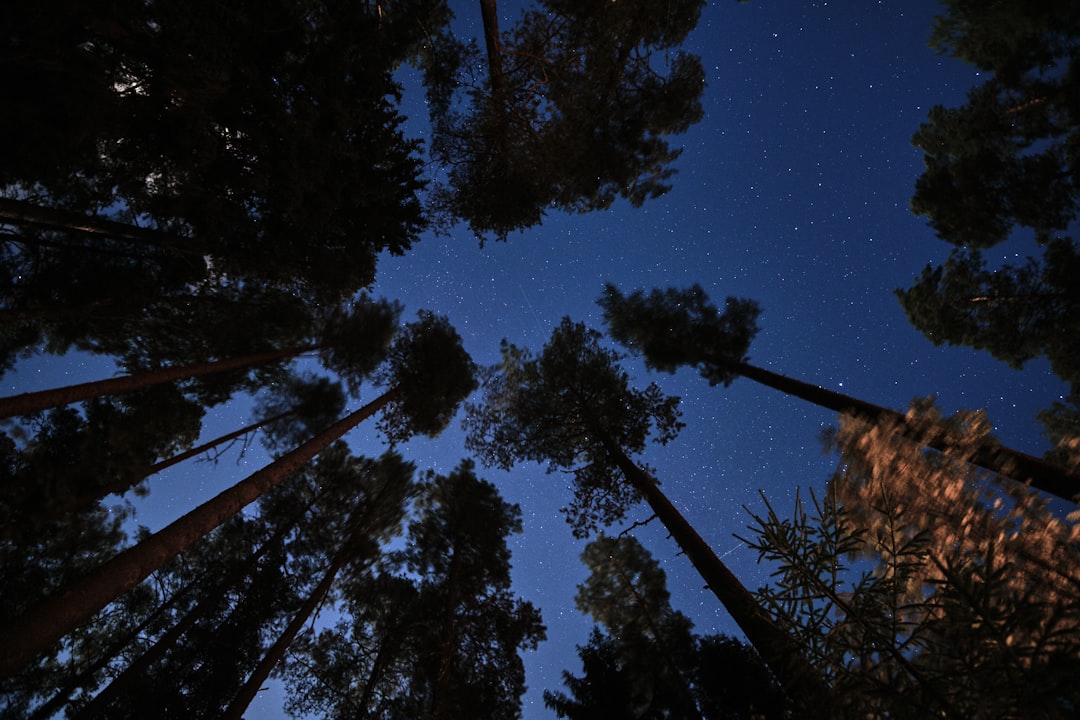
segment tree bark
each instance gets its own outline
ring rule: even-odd
[[[27,720],[47,720],[54,717],[70,700],[71,695],[80,687],[89,687],[93,681],[93,676],[112,661],[122,649],[129,644],[160,617],[184,595],[193,590],[196,582],[192,581],[175,593],[167,600],[161,603],[136,626],[110,645],[108,650],[101,653],[99,658],[63,684],[56,692],[51,699],[36,708]]]
[[[1080,473],[996,443],[986,443],[975,450],[969,462],[1024,483],[1057,497],[1076,502],[1080,493]],[[734,366],[735,373],[747,378],[839,413],[853,414],[872,422],[887,420],[906,426],[906,419],[902,413],[744,363]],[[926,437],[911,434],[911,439],[948,455],[953,449],[943,431]]]
[[[30,202],[8,198],[0,198],[0,222],[38,227],[51,230],[60,230],[127,241],[201,256],[205,250],[194,246],[193,241],[182,236],[60,209],[45,207]]]
[[[338,573],[348,562],[350,543],[347,542],[338,552],[318,585],[313,591],[272,646],[267,651],[248,679],[240,689],[222,716],[224,720],[241,720],[243,714],[257,694],[262,684],[281,660],[303,626],[325,599]]]
[[[267,363],[291,357],[319,348],[318,344],[279,349],[219,360],[180,366],[168,367],[146,372],[0,398],[0,418],[23,415],[103,396],[120,394],[173,381],[213,374]]]
[[[776,626],[749,592],[660,490],[655,481],[632,461],[610,437],[602,433],[597,433],[605,448],[627,479],[644,498],[716,596],[761,656],[792,700],[822,710],[821,717],[829,717],[830,691],[822,678],[802,656],[797,645]]]
[[[17,523],[9,532],[14,532],[51,522],[68,513],[79,511],[94,502],[113,494],[121,494],[143,479],[224,443],[254,431],[266,425],[295,413],[295,411],[286,411],[236,430],[152,465],[140,479],[133,483],[118,481],[99,486],[91,493],[87,493],[76,498],[69,503],[63,504],[31,517],[24,522]]]
[[[199,540],[308,462],[341,436],[388,404],[398,392],[392,388],[375,400],[337,422],[299,447],[215,497],[136,545],[126,550],[52,597],[47,599],[19,617],[8,621],[0,630],[0,646],[6,649],[0,659],[0,677],[7,677],[70,632],[90,620],[93,615]]]
[[[262,557],[288,534],[310,507],[309,503],[294,519],[278,528],[275,532],[243,565],[238,572],[233,573],[202,596],[196,604],[178,621],[157,639],[153,645],[131,663],[74,716],[75,720],[91,720],[100,716],[112,702],[119,698],[133,683],[138,681],[150,666],[166,655],[175,645],[178,640],[224,597],[227,591],[238,583],[241,579],[254,571]]]
[[[504,90],[505,84],[502,68],[501,47],[499,36],[499,30],[497,6],[496,0],[480,0],[480,5],[487,56],[492,97],[496,101],[496,106],[500,107],[505,94]]]
[[[454,614],[458,604],[460,593],[460,574],[461,560],[455,547],[452,552],[447,581],[447,589],[448,595],[443,619],[439,655],[439,662],[433,692],[432,709],[428,720],[444,720],[448,712],[449,702],[450,672],[455,644],[455,619]]]

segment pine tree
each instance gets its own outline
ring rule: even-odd
[[[394,439],[404,439],[413,434],[435,435],[445,428],[457,405],[475,386],[472,361],[461,346],[459,336],[445,320],[424,312],[419,320],[404,327],[389,353],[381,376],[383,381],[396,383],[379,397],[340,420],[290,452],[89,573],[19,617],[10,618],[0,633],[10,651],[0,662],[0,676],[9,675],[67,633],[85,623],[97,611],[127,591],[164,564],[300,468],[359,423],[385,408],[384,426]]]
[[[647,366],[658,371],[671,372],[683,365],[696,367],[711,385],[728,385],[737,377],[745,377],[840,413],[851,413],[867,419],[888,421],[900,432],[907,432],[905,416],[893,410],[784,376],[745,362],[750,342],[756,333],[757,304],[749,299],[728,298],[722,315],[697,284],[686,290],[672,288],[651,291],[647,296],[640,290],[626,296],[609,283],[600,301],[611,336],[626,347],[643,355]],[[1068,500],[1080,495],[1080,473],[1002,445],[986,436],[982,445],[969,452],[967,448],[952,448],[946,427],[939,430],[920,428],[917,434],[926,446],[948,454],[963,452],[967,460]]]
[[[1080,114],[1074,101],[1078,81],[1073,69],[1080,54],[1080,13],[1070,4],[1008,0],[993,3],[947,0],[936,21],[930,45],[979,69],[983,82],[969,91],[966,104],[956,107],[934,106],[912,140],[924,152],[925,170],[916,182],[911,204],[913,212],[925,216],[938,236],[955,247],[944,265],[928,265],[911,288],[896,291],[911,323],[933,343],[962,345],[984,350],[1015,367],[1037,357],[1047,357],[1055,374],[1078,390],[1080,386],[1079,350],[1076,342],[1080,302],[1074,280],[1080,268],[1080,257],[1073,234],[1078,210],[1076,145],[1080,137]],[[987,269],[987,250],[1009,240],[1033,235],[1040,256]]]
[[[471,461],[464,461],[448,475],[429,474],[422,486],[404,548],[384,560],[377,573],[362,574],[341,584],[346,616],[334,626],[301,643],[289,667],[290,712],[330,717],[509,718],[520,717],[520,696],[524,690],[524,670],[517,652],[533,648],[545,636],[538,609],[510,594],[510,554],[506,540],[511,533],[520,532],[520,509],[503,501],[494,485],[476,477]]]
[[[1080,657],[1080,585],[1077,581],[1077,525],[1058,516],[1035,494],[1012,483],[998,484],[953,457],[925,455],[918,442],[896,433],[887,423],[844,418],[830,445],[839,450],[841,464],[825,495],[808,508],[798,501],[792,518],[781,518],[770,506],[766,517],[755,516],[753,546],[776,568],[774,585],[759,592],[759,597],[828,677],[852,713],[912,717],[998,717],[1002,716],[1071,717],[1078,700],[1073,680]],[[978,413],[963,413],[949,421],[958,435],[971,431],[966,443],[976,447],[987,423]],[[913,413],[929,426],[942,421],[928,403],[916,403]]]
[[[19,79],[4,86],[0,101],[8,110],[0,126],[0,183],[25,201],[30,194],[45,211],[66,211],[105,218],[187,240],[184,246],[206,248],[216,271],[279,284],[334,302],[371,284],[378,252],[401,254],[415,241],[424,224],[417,194],[422,186],[417,146],[402,135],[402,119],[392,101],[400,89],[391,74],[424,38],[425,24],[435,33],[450,18],[442,2],[410,2],[389,33],[380,8],[328,0],[276,0],[270,3],[243,2],[224,7],[210,1],[178,8],[127,2],[107,7],[51,0],[29,11],[9,14],[2,53],[5,75]]]
[[[545,0],[526,12],[509,31],[499,32],[496,0],[480,0],[487,60],[487,79],[476,82],[472,68],[483,63],[476,47],[444,35],[437,37],[425,64],[433,126],[432,155],[449,168],[448,183],[436,191],[435,203],[453,218],[465,220],[478,235],[505,239],[509,232],[537,225],[550,206],[577,213],[608,207],[618,196],[638,205],[667,191],[673,162],[680,152],[670,147],[666,136],[685,131],[702,116],[700,101],[705,76],[698,57],[677,50],[697,22],[704,3],[699,0],[657,3],[582,3]],[[455,103],[454,90],[467,96]]]
[[[325,366],[336,371],[356,385],[377,366],[384,356],[400,310],[396,304],[365,299],[354,304],[347,313],[333,309],[314,330],[317,335],[314,340],[303,344],[213,360],[185,366],[163,367],[136,374],[0,398],[0,418],[22,415],[83,400],[142,389],[174,381],[224,373],[262,365],[272,365],[305,353],[318,352]]]
[[[544,703],[561,717],[580,720],[614,717],[701,719],[768,717],[785,717],[786,699],[752,649],[722,635],[701,637],[692,632],[692,624],[686,616],[671,607],[663,571],[650,553],[631,536],[600,537],[586,546],[581,558],[591,572],[586,581],[577,587],[576,606],[596,621],[588,643],[578,648],[585,672],[581,678],[564,671],[563,678],[572,695],[545,690]]]
[[[656,481],[628,456],[642,451],[651,432],[662,444],[672,439],[682,424],[678,421],[677,398],[665,397],[655,384],[643,391],[630,388],[628,374],[617,365],[619,355],[600,346],[601,334],[565,318],[538,357],[510,345],[503,345],[503,362],[485,377],[483,405],[468,405],[466,444],[482,461],[509,469],[518,460],[547,461],[549,471],[562,470],[572,473],[575,498],[565,511],[576,535],[583,537],[600,526],[621,520],[634,502],[644,499],[793,698],[802,703],[828,703],[828,690],[746,589],[665,496]]]

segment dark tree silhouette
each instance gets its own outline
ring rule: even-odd
[[[338,472],[344,477],[333,478],[321,477],[316,481],[321,485],[348,486],[352,492],[344,493],[353,500],[353,509],[343,524],[339,522],[332,535],[338,547],[330,551],[330,561],[322,572],[322,577],[253,670],[223,713],[222,718],[239,720],[275,667],[281,663],[287,651],[308,621],[329,598],[332,586],[342,572],[351,566],[368,565],[378,558],[380,542],[400,533],[406,510],[406,504],[413,492],[413,467],[391,452],[376,462],[345,462]],[[332,513],[340,515],[340,505],[327,509]]]
[[[387,416],[385,423],[399,440],[415,433],[437,435],[451,418],[455,407],[475,386],[472,361],[461,346],[459,337],[444,319],[423,313],[421,319],[403,328],[388,357],[383,379],[397,383],[360,409],[348,415],[303,444],[71,584],[66,589],[29,610],[21,617],[11,617],[0,631],[0,636],[10,650],[0,661],[0,676],[9,675],[64,635],[86,622],[94,613],[142,581],[150,574],[304,465],[355,426],[385,408]]]
[[[679,366],[694,366],[710,384],[729,384],[737,377],[742,376],[837,412],[853,414],[872,420],[889,420],[901,429],[906,426],[904,415],[896,411],[800,381],[751,365],[745,361],[750,342],[757,330],[756,320],[759,310],[754,301],[728,298],[723,315],[711,304],[700,286],[683,289],[652,290],[648,295],[639,290],[625,296],[610,283],[600,300],[611,337],[633,351],[642,354],[649,368],[672,373]],[[988,440],[976,448],[964,446],[961,453],[969,461],[1062,498],[1072,500],[1080,493],[1080,473]],[[920,427],[916,438],[928,447],[947,453],[961,451],[955,447],[949,429],[943,426],[937,432]]]
[[[94,500],[105,496],[111,487],[126,489],[139,482],[159,456],[168,455],[197,439],[204,409],[170,385],[161,385],[114,398],[97,398],[83,404],[81,408],[66,407],[33,416],[24,424],[34,432],[18,443],[0,445],[0,454],[7,469],[0,492],[0,537],[17,542],[19,538],[48,531],[47,526],[63,514],[91,506]]]
[[[3,86],[0,102],[8,110],[0,124],[0,186],[18,188],[15,196],[43,207],[39,216],[62,210],[132,224],[163,232],[171,245],[177,235],[187,239],[181,249],[208,247],[216,270],[271,281],[336,300],[371,284],[378,252],[405,252],[424,225],[417,193],[422,185],[416,144],[403,138],[393,98],[400,90],[391,73],[425,39],[425,25],[435,32],[448,18],[444,2],[410,2],[389,33],[381,7],[330,0],[282,0],[236,3],[228,7],[200,0],[183,8],[130,2],[102,6],[50,0],[31,11],[8,14],[1,53],[4,76],[19,79]],[[64,225],[84,233],[97,219]]]
[[[525,677],[518,650],[534,648],[545,635],[537,608],[510,595],[510,554],[506,540],[511,533],[520,532],[520,509],[503,501],[493,485],[476,477],[471,461],[464,461],[447,476],[429,474],[420,493],[404,550],[387,557],[382,573],[360,577],[341,584],[347,615],[333,630],[324,630],[297,649],[290,668],[290,712],[331,717],[518,718]]]
[[[795,701],[809,703],[828,703],[829,690],[745,588],[665,496],[654,479],[627,454],[641,452],[651,431],[661,443],[671,440],[679,428],[677,398],[665,397],[654,384],[644,391],[631,389],[628,375],[617,365],[619,355],[600,346],[601,334],[564,318],[539,356],[504,344],[503,361],[483,382],[484,404],[469,406],[467,446],[484,462],[509,468],[518,460],[547,461],[549,470],[567,470],[574,475],[575,498],[566,511],[576,535],[583,536],[600,525],[621,520],[634,501],[645,500]]]
[[[620,195],[638,205],[667,191],[673,162],[680,152],[670,147],[665,136],[683,132],[701,117],[700,95],[705,84],[700,58],[677,50],[698,20],[703,0],[681,0],[677,2],[589,3],[542,0],[537,8],[528,10],[508,32],[499,32],[496,0],[480,0],[488,68],[487,79],[477,82],[472,75],[477,50],[447,36],[439,37],[426,63],[433,125],[432,155],[448,167],[448,183],[437,190],[434,202],[453,217],[465,220],[478,235],[505,239],[509,232],[536,225],[550,207],[577,212],[606,208]],[[454,87],[468,92],[462,101],[454,102]]]
[[[699,719],[785,718],[786,699],[752,649],[723,635],[701,637],[693,633],[690,620],[670,606],[664,573],[648,551],[632,537],[601,537],[589,544],[581,557],[590,570],[589,578],[577,588],[576,605],[597,622],[587,644],[578,648],[585,672],[580,678],[564,671],[564,681],[572,695],[545,690],[545,704],[561,717],[582,720],[614,717]]]
[[[401,308],[390,302],[365,300],[353,304],[348,313],[331,311],[314,331],[317,337],[308,343],[183,366],[164,367],[140,373],[0,398],[0,417],[23,415],[88,399],[133,391],[175,381],[245,369],[290,359],[305,353],[319,353],[324,365],[336,371],[356,385],[377,366],[384,356]]]
[[[911,203],[913,211],[926,217],[940,238],[957,247],[944,265],[928,265],[911,289],[896,291],[911,323],[936,344],[949,343],[983,349],[1016,368],[1029,359],[1046,356],[1056,374],[1076,389],[1080,388],[1077,276],[1080,266],[1074,231],[1080,200],[1077,147],[1080,142],[1080,108],[1075,101],[1080,84],[1075,70],[1080,54],[1080,11],[1071,3],[1013,0],[989,3],[946,0],[943,13],[937,17],[930,45],[978,68],[986,81],[969,91],[966,104],[952,108],[935,106],[912,140],[924,152],[926,168],[917,181]],[[1032,234],[1043,256],[987,270],[983,251],[1015,237]]]

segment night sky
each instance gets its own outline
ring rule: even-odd
[[[564,314],[602,329],[597,299],[605,281],[625,291],[699,283],[718,304],[729,294],[756,299],[762,306],[761,331],[750,348],[750,363],[902,411],[914,397],[935,394],[944,411],[985,407],[1001,441],[1038,456],[1048,446],[1033,416],[1065,392],[1042,361],[1019,371],[967,348],[936,348],[907,322],[892,289],[908,285],[928,262],[944,262],[950,248],[907,208],[923,160],[909,140],[934,104],[956,105],[979,79],[977,71],[926,47],[936,2],[867,0],[828,2],[711,1],[685,48],[701,56],[707,73],[703,121],[673,142],[684,149],[670,193],[637,209],[621,201],[607,211],[571,216],[553,212],[540,227],[483,247],[461,226],[448,237],[428,236],[405,256],[381,261],[375,294],[402,301],[409,321],[420,308],[447,315],[478,364],[496,363],[501,338],[538,352]],[[672,444],[653,447],[639,459],[653,466],[665,492],[748,588],[757,589],[769,574],[732,534],[746,534],[750,511],[763,512],[762,491],[782,514],[790,510],[797,487],[822,489],[837,460],[822,454],[819,433],[836,420],[832,413],[741,378],[728,388],[711,387],[693,371],[649,376],[637,360],[626,361],[642,386],[655,379],[666,393],[681,396],[685,429]],[[591,622],[575,613],[573,592],[586,573],[578,558],[585,543],[574,540],[558,509],[569,502],[568,478],[525,463],[510,472],[478,469],[524,511],[524,533],[512,539],[515,592],[541,607],[549,640],[525,658],[529,688],[523,709],[526,720],[555,717],[542,706],[542,689],[561,689],[561,670],[581,673],[574,646],[586,641]],[[157,477],[138,518],[155,529],[261,466],[263,455],[254,448],[245,456]],[[698,633],[741,634],[657,522],[635,532],[666,570],[673,606],[693,618]],[[4,379],[8,393],[108,373],[107,364],[43,359]],[[449,472],[465,454],[459,420],[440,439],[410,442],[404,453],[422,469]],[[203,432],[206,439],[241,425],[247,402],[214,409]],[[370,424],[347,436],[357,453],[377,455],[386,447]],[[279,688],[257,699],[248,717],[280,716]],[[478,6],[454,1],[463,30],[479,36]],[[986,253],[990,263],[1033,253],[1033,248],[1009,242]],[[501,4],[503,30],[518,16],[514,6]],[[404,108],[419,121],[424,112],[413,95]],[[649,514],[643,505],[630,518],[643,521]]]

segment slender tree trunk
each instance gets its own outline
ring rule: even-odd
[[[109,649],[101,653],[99,658],[64,683],[50,700],[37,707],[27,720],[47,720],[55,715],[70,701],[70,697],[77,688],[90,686],[93,682],[93,676],[113,660],[120,651],[154,622],[163,615],[165,611],[176,603],[178,599],[189,592],[194,588],[196,581],[192,581],[176,592],[167,600],[161,604],[134,628],[125,633],[122,638],[110,645]]]
[[[311,506],[310,502],[288,522],[280,526],[236,572],[230,574],[200,598],[198,602],[177,622],[159,637],[151,646],[132,662],[88,703],[74,715],[75,720],[91,720],[98,717],[134,683],[141,679],[152,665],[166,655],[183,635],[209,612],[242,578],[254,573],[261,558],[282,541]]]
[[[192,240],[178,235],[60,209],[45,207],[25,201],[8,198],[0,198],[0,221],[21,225],[27,225],[52,230],[59,230],[109,238],[198,255],[204,254],[204,249],[197,248]]]
[[[267,363],[291,357],[320,348],[315,344],[305,346],[285,348],[201,363],[163,368],[151,371],[12,396],[0,398],[0,418],[23,415],[107,395],[116,395],[173,381],[208,375]]]
[[[792,700],[804,705],[822,709],[821,717],[829,717],[831,692],[822,678],[803,657],[797,645],[777,627],[749,592],[660,490],[655,481],[632,461],[610,437],[602,433],[597,433],[609,454],[629,481],[645,499],[679,546],[761,656]]]
[[[454,613],[460,597],[460,558],[455,548],[452,555],[447,580],[448,595],[443,619],[439,655],[439,663],[433,693],[432,710],[428,720],[444,720],[447,715],[451,665],[455,642]]]
[[[116,481],[95,488],[93,492],[84,494],[74,499],[69,503],[62,503],[15,525],[9,532],[23,531],[34,526],[40,526],[53,521],[66,514],[84,509],[94,502],[113,494],[121,494],[143,479],[232,440],[259,429],[264,426],[295,413],[294,409],[262,420],[226,434],[152,465],[140,479],[134,482]]]
[[[1023,483],[1027,483],[1044,492],[1075,502],[1080,491],[1080,473],[996,443],[986,443],[975,450],[969,462]],[[906,426],[905,416],[899,412],[744,363],[740,363],[733,368],[739,375],[837,412],[853,414],[872,422],[887,420]],[[926,446],[947,454],[953,449],[946,436],[945,431],[927,436],[911,435],[912,439]]]
[[[480,5],[487,56],[492,96],[499,107],[505,94],[504,90],[505,84],[502,67],[501,46],[499,36],[499,29],[497,5],[496,0],[480,0]]]
[[[296,414],[297,410],[293,409],[282,412],[221,436],[198,446],[177,454],[150,467],[146,474],[146,478],[150,476],[221,445],[248,434],[279,420]],[[107,494],[118,491],[109,489]]]
[[[274,668],[283,658],[287,650],[307,621],[325,599],[338,573],[348,562],[351,542],[347,542],[337,553],[319,584],[313,591],[272,646],[267,651],[248,679],[240,689],[222,716],[223,720],[241,720],[243,714],[257,694],[263,682],[267,679]]]
[[[357,717],[361,719],[367,718],[370,712],[370,704],[378,684],[382,678],[387,659],[397,652],[400,646],[401,642],[397,635],[400,626],[394,626],[395,634],[389,638],[384,638],[379,644],[379,648],[372,663],[372,668],[366,683],[358,706],[359,708]]]
[[[0,629],[0,646],[6,650],[0,658],[0,677],[7,677],[70,632],[91,619],[93,615],[175,557],[297,470],[362,421],[375,414],[396,396],[396,389],[391,389],[375,400],[337,422],[299,447],[193,510],[181,518],[105,563],[64,590],[34,607],[21,617],[10,620]]]

